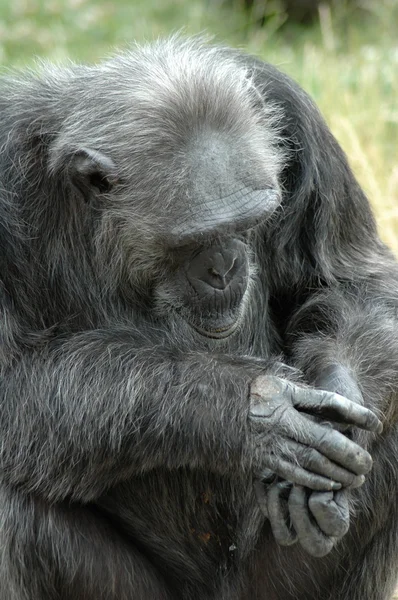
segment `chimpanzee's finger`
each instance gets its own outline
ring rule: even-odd
[[[311,493],[308,502],[308,506],[320,529],[327,535],[339,538],[345,535],[349,528],[350,517],[349,512],[348,495],[345,489],[337,492],[315,492]]]
[[[359,477],[348,471],[327,458],[317,450],[308,446],[304,446],[296,442],[290,441],[288,447],[290,452],[292,452],[298,464],[305,469],[324,476],[342,484],[345,487],[359,487]]]
[[[334,543],[333,539],[324,535],[315,522],[311,519],[307,499],[307,494],[305,489],[299,486],[294,486],[290,493],[288,503],[291,521],[296,532],[300,545],[311,555],[317,557],[323,557],[332,550]]]
[[[290,490],[292,489],[292,485],[287,482],[279,482],[272,485],[267,491],[268,503],[268,511],[272,532],[277,543],[282,546],[290,546],[297,542],[297,536],[292,526],[289,512],[288,501]]]
[[[275,455],[270,455],[267,459],[267,466],[281,478],[293,483],[307,487],[312,490],[324,491],[328,491],[341,489],[341,483],[336,482],[321,475],[306,470],[300,466]],[[261,472],[257,475],[261,478]]]
[[[293,403],[296,408],[302,411],[333,421],[340,421],[372,432],[381,433],[383,427],[381,422],[373,412],[363,406],[344,397],[336,393],[310,388],[305,388],[291,384],[289,386],[293,395]]]
[[[314,448],[329,459],[355,474],[360,475],[368,473],[372,466],[372,460],[371,456],[368,452],[339,432],[327,426],[307,420],[303,415],[300,415],[300,422],[297,418],[297,441]]]

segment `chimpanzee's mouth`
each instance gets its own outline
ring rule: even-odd
[[[205,337],[216,339],[224,339],[230,336],[238,327],[239,319],[236,320],[236,321],[229,325],[225,327],[221,327],[213,329],[205,329],[198,326],[192,324],[192,326],[197,332]]]

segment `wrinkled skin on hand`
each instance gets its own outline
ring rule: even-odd
[[[270,521],[275,540],[284,547],[298,542],[311,555],[321,557],[329,553],[336,543],[349,530],[349,488],[361,486],[365,479],[363,474],[353,478],[351,483],[342,482],[345,489],[338,491],[312,491],[313,488],[294,485],[288,481],[272,481],[273,475],[270,471],[264,474],[263,480],[268,477],[272,482],[256,480],[255,485],[256,495],[260,508]],[[344,368],[337,366],[325,372],[316,383],[318,387],[331,392],[341,398],[336,392],[347,392],[359,407],[362,403],[362,396],[354,380]],[[371,417],[367,424],[360,420],[366,416],[362,414],[356,421],[355,425],[371,431],[381,432],[382,426]],[[339,418],[336,425],[341,432],[354,424],[349,422],[351,418],[347,412],[347,418],[342,424]],[[314,406],[313,414],[327,414]],[[330,423],[322,425],[330,427]]]
[[[274,376],[261,376],[254,381],[251,387],[249,420],[254,436],[256,447],[256,475],[262,479],[262,471],[269,470],[287,481],[319,491],[328,491],[355,484],[356,476],[364,475],[371,469],[372,461],[370,454],[340,432],[335,430],[327,423],[320,423],[313,419],[312,415],[330,421],[335,421],[354,426],[373,432],[381,432],[382,426],[376,415],[364,407],[335,393],[298,386],[284,379]]]
[[[283,546],[289,546],[298,542],[311,556],[322,557],[329,553],[337,541],[345,535],[349,528],[349,507],[347,490],[324,492],[312,492],[301,486],[297,486],[285,481],[274,482],[264,493],[264,482],[257,480],[255,484],[256,495],[260,508],[270,521],[273,534],[277,543]]]

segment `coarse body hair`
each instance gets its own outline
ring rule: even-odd
[[[9,600],[247,600],[387,600],[394,586],[398,541],[398,438],[396,401],[398,368],[398,270],[396,261],[378,237],[371,209],[341,150],[310,98],[289,78],[270,65],[237,51],[175,37],[137,48],[93,66],[56,67],[45,64],[37,71],[3,76],[0,85],[0,597]],[[352,373],[365,403],[383,419],[384,433],[354,432],[353,438],[373,455],[374,467],[364,486],[349,492],[351,530],[323,559],[308,556],[298,544],[284,549],[277,544],[253,494],[253,455],[247,417],[250,383],[264,372],[294,380],[297,375],[280,364],[280,359],[301,371],[303,380],[313,386],[321,371],[340,363]],[[192,174],[201,151],[223,148],[224,135],[228,136],[228,164],[259,180],[265,171],[281,192],[281,203],[242,243],[248,246],[249,282],[242,301],[236,333],[216,340],[200,336],[181,315],[182,305],[169,278],[175,260],[165,256],[169,232],[178,237],[197,209],[195,194],[211,194],[205,176],[197,184]],[[79,172],[104,155],[107,175],[89,180],[101,192],[85,200],[87,181],[75,186],[76,160],[84,153]],[[229,199],[228,181],[219,181],[221,199]]]

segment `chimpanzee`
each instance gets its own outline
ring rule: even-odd
[[[196,39],[171,38],[133,49],[95,66],[43,67],[38,71],[4,76],[1,81],[0,174],[0,432],[0,597],[9,600],[387,600],[394,584],[397,549],[398,434],[396,400],[398,369],[398,264],[379,239],[370,207],[342,152],[311,100],[293,81],[273,67],[245,54]]]

